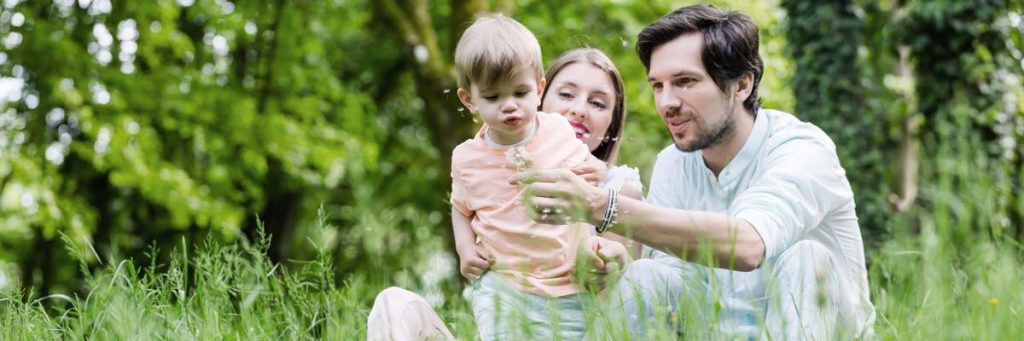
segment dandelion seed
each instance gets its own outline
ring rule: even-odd
[[[414,47],[414,56],[417,62],[422,63],[426,62],[429,56],[429,52],[427,48],[422,45],[418,45]]]
[[[446,94],[450,93],[451,89],[450,91],[450,88],[447,88],[443,90],[443,93]]]
[[[509,149],[506,153],[506,159],[515,167],[516,171],[521,171],[525,170],[529,168],[531,163],[528,158],[527,153],[524,146],[519,146]]]

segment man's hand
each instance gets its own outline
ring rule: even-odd
[[[526,189],[523,200],[529,209],[534,220],[540,223],[551,224],[563,224],[573,221],[584,221],[592,224],[599,223],[603,216],[608,198],[607,191],[590,184],[585,180],[568,169],[564,168],[521,172],[512,178],[511,183],[526,185]]]
[[[610,283],[614,283],[622,269],[632,261],[627,249],[621,243],[597,236],[590,236],[584,244],[580,256],[577,260],[575,279],[583,286],[592,292],[600,292]]]
[[[494,259],[488,250],[479,245],[475,245],[465,252],[459,252],[460,272],[465,279],[469,280],[473,280],[478,278],[494,263]]]

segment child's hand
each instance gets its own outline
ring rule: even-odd
[[[586,272],[577,274],[577,279],[582,282],[584,287],[594,292],[600,292],[609,284],[614,283],[621,271],[632,259],[627,250],[621,243],[597,236],[592,236],[585,242],[582,255],[584,259],[577,259],[578,264],[586,264],[580,269]]]
[[[592,185],[598,186],[607,174],[607,167],[596,167],[593,165],[587,164],[583,164],[578,166],[571,169],[573,173],[579,176],[585,180]]]
[[[460,273],[468,280],[473,280],[478,278],[494,263],[494,259],[488,250],[478,245],[474,245],[471,249],[464,253],[459,251],[460,265]]]

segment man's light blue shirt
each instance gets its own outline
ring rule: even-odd
[[[862,240],[856,215],[853,194],[830,138],[816,126],[799,120],[790,114],[762,108],[757,114],[753,128],[746,143],[717,177],[706,165],[700,151],[684,152],[671,145],[659,152],[654,168],[646,200],[660,206],[682,209],[717,212],[748,221],[761,236],[766,248],[764,264],[770,264],[790,246],[801,240],[815,240],[833,252],[842,268],[829,270],[838,272],[843,281],[841,293],[864,315],[854,318],[870,326],[874,321],[874,312],[869,296]],[[706,267],[683,261],[672,255],[656,250],[645,250],[645,255],[672,266],[694,269],[703,274],[709,295],[716,297],[722,308],[719,318],[719,330],[730,333],[757,334],[757,322],[763,319],[767,302],[768,272],[763,267],[751,272],[742,272]]]

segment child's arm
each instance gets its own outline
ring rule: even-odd
[[[471,220],[471,216],[465,216],[458,209],[453,206],[451,214],[456,250],[459,257],[459,269],[463,277],[470,280],[478,278],[482,275],[485,270],[489,268],[493,260],[489,253],[483,248],[476,244],[476,236],[470,225]]]

